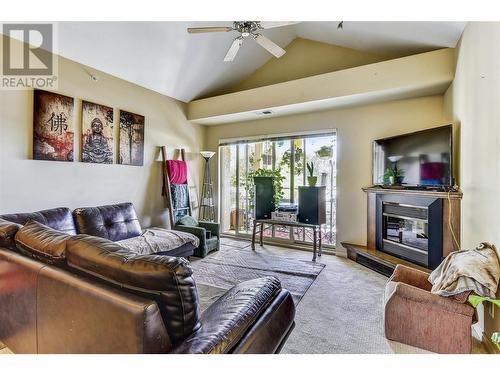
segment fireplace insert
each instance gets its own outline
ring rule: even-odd
[[[377,249],[398,257],[432,269],[440,263],[442,256],[442,203],[440,199],[407,197],[387,194],[378,195],[377,204]]]

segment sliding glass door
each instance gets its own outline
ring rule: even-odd
[[[254,213],[254,202],[252,173],[259,169],[279,170],[284,179],[282,204],[291,203],[298,203],[298,187],[307,184],[307,172],[306,163],[314,162],[315,174],[318,178],[318,184],[326,186],[327,202],[327,224],[322,227],[323,243],[327,246],[335,246],[336,231],[335,218],[336,196],[336,133],[328,133],[290,137],[276,137],[251,141],[243,141],[220,145],[220,220],[224,234],[239,236],[251,236]],[[267,230],[263,235],[274,240],[290,243],[312,243],[312,231],[301,228],[292,228],[284,226],[275,226],[274,230]]]

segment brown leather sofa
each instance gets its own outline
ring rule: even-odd
[[[290,293],[282,288],[278,279],[269,277],[244,282],[232,288],[204,312],[200,313],[198,293],[188,261],[184,258],[158,255],[139,255],[108,239],[83,234],[75,235],[65,208],[32,213],[24,225],[0,219],[0,340],[16,353],[277,353],[294,327],[295,308]]]
[[[87,234],[108,239],[114,242],[119,241],[135,239],[139,239],[143,232],[133,204],[129,202],[93,207],[86,207],[76,208],[72,213],[70,209],[64,207],[29,213],[21,213],[0,215],[0,219],[23,225],[29,220],[33,220],[69,234]],[[163,250],[161,243],[154,252],[157,254],[183,257],[187,258],[192,255],[196,247],[190,243],[172,248],[168,247]],[[157,231],[165,231],[164,229],[156,228]],[[145,239],[145,242],[151,242],[151,239]],[[148,228],[145,230],[155,230],[154,228]]]

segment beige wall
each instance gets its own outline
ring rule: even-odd
[[[500,98],[499,94],[500,82],[500,23],[468,23],[456,52],[457,64],[455,80],[445,96],[446,110],[452,114],[456,122],[460,124],[461,140],[461,185],[464,195],[462,206],[462,243],[464,248],[471,248],[484,241],[494,243],[500,250]],[[481,314],[481,323],[488,338],[495,331],[500,331],[500,309],[496,308],[494,319],[487,310]]]
[[[392,57],[376,54],[310,40],[301,38],[295,38],[286,48],[286,54],[278,59],[272,58],[266,63],[246,78],[237,84],[231,87],[206,96],[206,97],[245,90],[311,76],[387,60]]]
[[[144,225],[165,225],[167,216],[161,194],[161,174],[160,163],[156,162],[157,146],[166,145],[169,149],[185,147],[188,153],[190,173],[194,184],[198,187],[201,174],[202,160],[198,153],[204,141],[204,128],[186,121],[183,103],[106,74],[97,72],[98,82],[92,81],[87,71],[92,69],[60,57],[59,62],[59,93],[76,98],[75,113],[75,158],[79,160],[81,136],[81,99],[115,107],[115,141],[118,132],[116,108],[128,110],[145,116],[145,141],[144,166],[105,165],[32,160],[32,135],[33,91],[0,91],[0,213],[38,210],[60,206],[74,207],[129,201],[134,203]],[[195,188],[192,193],[198,194]]]
[[[338,142],[337,151],[338,168],[337,173],[337,224],[338,242],[347,241],[366,245],[366,197],[360,188],[371,185],[372,179],[372,143],[374,139],[441,125],[447,123],[443,117],[443,96],[433,96],[407,100],[398,101],[381,104],[291,116],[271,119],[207,127],[207,147],[216,151],[220,139],[229,138],[293,132],[326,129],[337,129]],[[339,247],[339,252],[345,251]]]

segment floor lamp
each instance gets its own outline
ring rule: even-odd
[[[201,151],[200,153],[205,160],[205,169],[202,189],[199,219],[203,221],[215,221],[215,208],[213,198],[213,193],[211,177],[210,168],[210,160],[216,153],[212,151]]]

